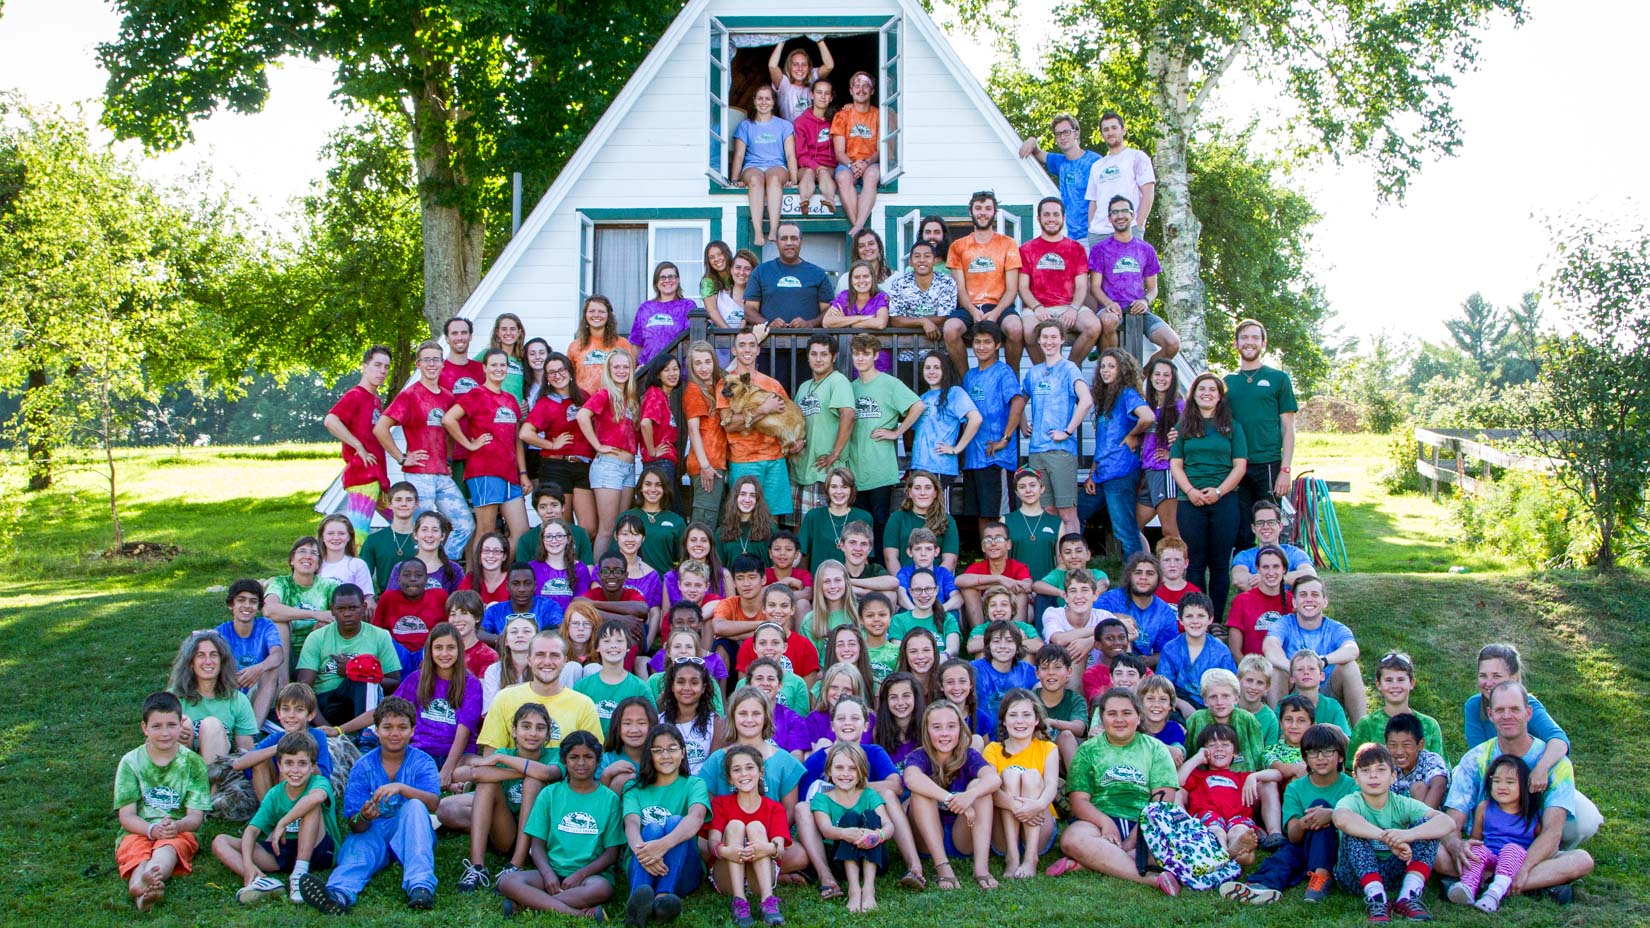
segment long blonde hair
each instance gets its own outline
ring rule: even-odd
[[[868,700],[868,683],[856,665],[848,662],[838,662],[830,665],[820,677],[819,692],[813,702],[812,708],[816,711],[824,711],[828,714],[834,713],[834,706],[827,705],[828,693],[831,680],[839,675],[846,676],[853,686],[853,695]]]
[[[844,564],[834,558],[821,562],[814,572],[813,596],[809,632],[809,636],[817,640],[825,638],[831,630],[830,619],[832,609],[825,596],[820,579],[826,571],[834,570],[842,574],[844,581],[844,591],[841,608],[846,612],[851,623],[857,627],[859,623],[858,610],[858,600]]]
[[[607,355],[602,370],[601,381],[603,390],[608,394],[611,418],[615,423],[634,419],[638,416],[639,401],[638,397],[635,359],[627,351],[613,350]],[[622,386],[613,378],[612,366],[621,354],[631,363],[631,372]]]
[[[697,340],[688,345],[688,363],[685,372],[684,385],[690,383],[701,391],[709,407],[714,409],[717,400],[716,392],[724,373],[714,346],[708,340]],[[708,383],[702,382],[692,374],[692,360],[694,355],[701,353],[708,355],[712,362],[712,375]]]
[[[948,789],[966,760],[969,749],[969,726],[965,723],[962,710],[956,703],[942,698],[929,704],[924,711],[920,731],[920,748],[929,760],[932,781],[943,789]],[[929,723],[933,716],[942,711],[949,711],[956,715],[959,725],[958,743],[949,755],[941,760],[932,740]]]

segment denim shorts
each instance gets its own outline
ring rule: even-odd
[[[590,465],[589,480],[592,489],[609,489],[620,490],[632,488],[637,484],[637,472],[634,459],[620,460],[599,455]]]
[[[524,495],[519,485],[501,478],[489,476],[467,478],[466,483],[471,504],[474,507],[503,504],[520,498]]]

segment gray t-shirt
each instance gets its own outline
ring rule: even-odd
[[[764,320],[792,322],[799,319],[811,319],[821,314],[820,304],[830,304],[835,295],[831,275],[822,268],[804,259],[790,265],[776,259],[759,264],[749,279],[745,293],[746,301],[757,301]]]

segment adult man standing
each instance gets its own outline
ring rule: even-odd
[[[807,422],[803,452],[792,461],[792,473],[801,497],[796,511],[803,512],[826,505],[824,481],[842,458],[855,429],[855,398],[852,386],[844,375],[836,369],[838,340],[828,335],[816,334],[808,340],[808,362],[813,376],[798,387],[795,398]]]
[[[979,321],[993,321],[1001,327],[1006,341],[1006,359],[1011,369],[1018,370],[1023,342],[1022,322],[1012,302],[1019,291],[1020,259],[1018,244],[1011,238],[995,231],[998,203],[992,191],[978,191],[970,198],[969,210],[974,232],[950,244],[946,263],[957,285],[959,305],[943,328],[945,344],[956,370],[966,370],[964,339]]]
[[[1299,650],[1311,650],[1324,660],[1327,671],[1321,687],[1343,704],[1349,724],[1355,725],[1367,712],[1367,694],[1358,663],[1360,649],[1349,627],[1326,616],[1327,598],[1323,581],[1315,575],[1300,578],[1293,589],[1294,613],[1282,616],[1267,632],[1261,651],[1273,667],[1273,701],[1289,693],[1291,657]]]
[[[1156,558],[1147,552],[1141,551],[1129,556],[1123,567],[1123,587],[1110,589],[1095,602],[1095,607],[1132,621],[1136,630],[1132,648],[1151,667],[1156,667],[1162,648],[1176,637],[1179,632],[1175,609],[1155,595],[1161,579],[1161,568]]]
[[[759,341],[758,333],[748,328],[735,334],[733,352],[734,365],[727,372],[724,383],[748,375],[753,387],[774,393],[755,410],[744,414],[732,413],[724,424],[728,443],[728,486],[747,474],[756,477],[763,488],[763,495],[773,516],[789,516],[793,511],[791,484],[785,457],[786,452],[799,450],[782,448],[778,439],[753,429],[753,423],[766,415],[784,408],[783,397],[788,395],[781,383],[755,370]],[[729,398],[723,393],[717,397],[716,404],[719,417],[730,408]],[[781,241],[785,234],[782,227]]]
[[[468,352],[474,328],[470,319],[455,316],[446,321],[444,331],[448,346],[448,352],[441,369],[439,380],[440,386],[451,393],[456,399],[485,383],[485,367],[478,361],[469,357]],[[451,475],[461,493],[465,493],[464,468],[469,452],[460,444],[449,440],[447,454]]]
[[[963,512],[976,515],[982,537],[987,525],[998,520],[1004,512],[1006,478],[1019,467],[1019,431],[1026,400],[1018,374],[998,358],[1002,333],[995,323],[983,322],[974,328],[971,340],[977,366],[965,372],[962,385],[982,415],[981,425],[962,453],[961,462],[964,490]]]
[[[1288,496],[1292,486],[1291,468],[1295,442],[1295,416],[1297,405],[1290,376],[1285,372],[1265,365],[1262,361],[1267,345],[1267,333],[1263,323],[1253,319],[1244,319],[1237,324],[1235,338],[1240,362],[1238,372],[1226,375],[1227,401],[1233,417],[1242,427],[1248,442],[1249,455],[1247,469],[1237,488],[1240,507],[1247,512],[1260,499],[1278,499]],[[1241,550],[1252,546],[1255,534],[1251,527],[1240,527],[1237,548]],[[1295,569],[1292,557],[1290,569]]]
[[[389,485],[384,461],[370,450],[369,443],[376,447],[372,432],[383,408],[378,393],[388,375],[391,357],[389,347],[375,344],[364,353],[359,383],[344,393],[328,412],[323,421],[324,428],[342,443],[342,453],[345,467],[342,482],[347,497],[346,512],[358,537],[366,537],[380,498]]]
[[[397,458],[405,479],[417,489],[419,501],[443,514],[453,526],[445,547],[448,558],[461,561],[475,526],[471,510],[452,477],[447,457],[448,436],[441,421],[445,413],[457,400],[440,382],[444,356],[439,343],[430,339],[417,348],[417,371],[420,378],[397,395],[373,427],[374,434],[386,455]],[[403,454],[391,436],[391,428],[401,424],[407,451]]]
[[[1113,234],[1089,249],[1089,267],[1092,274],[1090,292],[1094,294],[1100,309],[1103,348],[1116,346],[1123,313],[1144,316],[1146,338],[1158,346],[1156,357],[1172,358],[1179,352],[1180,344],[1178,336],[1165,320],[1149,310],[1158,293],[1157,279],[1161,270],[1155,249],[1135,232],[1132,226],[1134,211],[1133,203],[1120,195],[1109,201],[1107,217],[1113,229]]]
[[[1291,588],[1302,576],[1317,576],[1311,557],[1301,548],[1282,542],[1280,538],[1283,526],[1281,510],[1277,503],[1264,498],[1249,507],[1252,514],[1251,525],[1254,547],[1241,550],[1234,554],[1231,564],[1231,584],[1239,592],[1250,590],[1258,584],[1257,557],[1262,548],[1273,546],[1283,551],[1287,559],[1287,569],[1283,583]]]
[[[1489,712],[1497,737],[1473,747],[1463,756],[1452,775],[1443,810],[1456,822],[1458,833],[1445,841],[1435,865],[1440,872],[1458,875],[1473,849],[1458,832],[1471,826],[1476,806],[1489,797],[1489,765],[1502,754],[1521,758],[1528,767],[1534,767],[1541,758],[1547,743],[1529,734],[1528,725],[1532,713],[1526,688],[1518,681],[1505,681],[1491,691]],[[1578,847],[1598,832],[1603,820],[1596,807],[1577,791],[1572,766],[1567,756],[1552,767],[1546,788],[1541,794],[1541,826],[1507,892],[1514,895],[1552,887],[1560,901],[1569,900],[1569,884],[1592,871],[1595,863],[1589,853]],[[1471,896],[1460,891],[1464,888],[1452,885],[1446,893],[1451,900],[1470,905]]]
[[[1056,180],[1066,216],[1066,234],[1086,247],[1093,245],[1098,238],[1093,232],[1089,221],[1090,211],[1086,196],[1092,169],[1102,159],[1100,153],[1082,149],[1079,123],[1070,113],[1059,113],[1052,119],[1051,126],[1058,152],[1045,153],[1035,139],[1028,139],[1021,145],[1020,158],[1035,157]]]
[[[776,232],[778,256],[759,265],[749,278],[745,292],[746,326],[767,322],[772,336],[782,335],[785,328],[815,328],[835,295],[831,275],[822,268],[801,258],[801,231],[797,222],[780,222]],[[793,339],[787,339],[775,359],[772,374],[790,393],[796,385],[792,376],[791,352]]]
[[[1032,313],[1031,327],[1050,319],[1060,323],[1063,333],[1074,335],[1069,358],[1080,366],[1101,335],[1101,324],[1095,312],[1086,306],[1089,292],[1087,249],[1076,240],[1067,237],[1065,211],[1060,198],[1048,197],[1039,202],[1037,209],[1040,235],[1020,246],[1021,272],[1018,290],[1023,309]],[[1035,363],[1046,361],[1039,345],[1034,339],[1027,347]]]
[[[1126,129],[1122,115],[1108,111],[1102,115],[1100,122],[1101,135],[1108,152],[1090,169],[1086,197],[1090,229],[1095,227],[1095,216],[1117,196],[1122,196],[1137,208],[1132,224],[1134,236],[1141,239],[1155,198],[1155,173],[1150,159],[1145,153],[1126,144]]]

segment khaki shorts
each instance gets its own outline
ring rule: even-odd
[[[1028,459],[1028,465],[1042,475],[1043,489],[1042,500],[1045,507],[1063,508],[1074,507],[1077,503],[1077,456],[1066,451],[1046,451],[1031,454]]]

